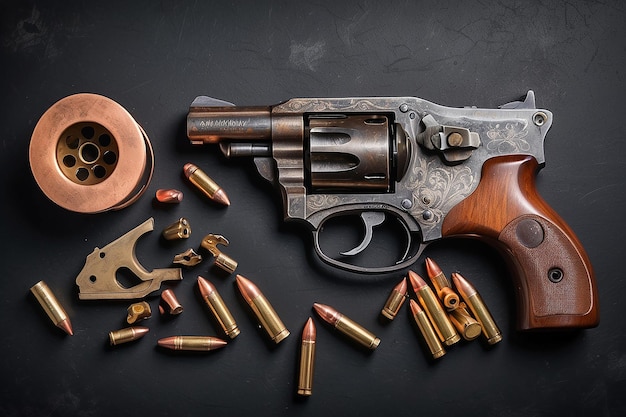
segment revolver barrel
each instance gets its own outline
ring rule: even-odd
[[[192,144],[197,145],[213,143],[217,143],[223,140],[270,141],[272,133],[272,120],[269,107],[216,107],[212,106],[196,107],[192,106],[187,118],[187,128],[188,136]]]

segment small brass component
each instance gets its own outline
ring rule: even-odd
[[[186,239],[190,237],[191,233],[191,227],[188,220],[181,217],[180,219],[167,227],[163,230],[162,234],[165,239],[168,240]]]
[[[392,290],[381,312],[381,314],[390,320],[394,319],[407,298],[407,284],[405,279],[403,278],[401,282],[396,285]]]
[[[66,312],[50,289],[44,281],[40,281],[30,288],[31,293],[33,294],[48,316],[55,325],[63,330],[69,335],[73,335],[72,325]]]
[[[411,299],[410,302],[410,306],[412,313],[414,319],[434,359],[442,357],[446,352],[439,339],[437,333],[433,328],[426,314],[416,301]]]
[[[135,326],[109,332],[110,345],[113,346],[133,341],[141,338],[149,332],[149,328],[141,326]]]
[[[450,319],[457,330],[463,337],[465,340],[470,341],[481,335],[482,327],[478,321],[473,318],[466,309],[467,307],[465,303],[460,303],[458,307],[449,312]]]
[[[218,243],[228,247],[229,242],[223,235],[208,234],[202,239],[201,246],[208,251],[214,256],[215,260],[214,262],[216,266],[229,273],[233,273],[239,264],[227,255],[221,252],[217,247]]]
[[[302,334],[301,344],[297,394],[303,396],[310,396],[312,393],[313,379],[315,358],[316,342],[316,329],[313,321],[311,317],[309,317],[304,327]]]
[[[173,258],[173,263],[182,265],[190,267],[199,264],[202,260],[202,256],[198,254],[191,248],[182,253],[175,255],[174,260]]]
[[[79,288],[79,299],[135,299],[142,298],[159,289],[161,282],[169,280],[182,280],[182,274],[180,268],[155,269],[149,272],[139,263],[135,255],[135,248],[137,240],[144,234],[153,230],[154,220],[151,218],[101,249],[96,247],[92,253],[87,256],[85,264],[75,281]],[[143,282],[130,288],[123,287],[116,279],[116,272],[121,268],[126,268]]]
[[[159,306],[159,311],[162,315],[166,313],[173,315],[178,315],[183,312],[183,308],[173,291],[170,289],[165,289],[161,294],[161,302]]]
[[[168,203],[175,204],[180,203],[183,199],[183,194],[181,191],[174,189],[158,189],[155,194],[156,200],[161,203]]]
[[[127,310],[127,318],[126,320],[128,324],[134,324],[134,323],[151,317],[151,310],[150,306],[147,302],[143,301],[142,302],[134,303],[129,306]]]

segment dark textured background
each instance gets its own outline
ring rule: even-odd
[[[622,1],[440,1],[394,1],[106,2],[91,6],[76,1],[4,1],[0,9],[0,92],[2,227],[0,289],[1,357],[0,414],[5,416],[206,415],[476,415],[501,416],[590,415],[615,416],[626,414],[626,341],[623,273],[624,199],[624,93],[626,89],[626,8]],[[438,363],[428,361],[405,307],[395,322],[385,325],[377,317],[390,289],[403,275],[359,280],[320,267],[312,255],[311,238],[302,226],[282,223],[279,194],[256,176],[251,161],[226,161],[215,147],[192,149],[186,142],[184,123],[189,103],[203,93],[244,105],[274,104],[292,97],[418,96],[443,105],[493,107],[519,98],[529,89],[535,90],[538,106],[552,110],[555,119],[545,144],[547,165],[538,175],[538,190],[575,231],[588,251],[596,272],[600,295],[601,325],[595,329],[565,334],[517,334],[512,287],[504,262],[489,246],[465,241],[445,241],[426,250],[447,273],[457,270],[477,286],[503,331],[504,341],[490,349],[477,341],[456,346]],[[156,153],[156,169],[147,194],[126,210],[95,215],[67,213],[46,199],[33,180],[28,163],[28,141],[38,119],[56,100],[79,91],[106,95],[124,106],[147,131]],[[184,272],[185,279],[174,287],[186,311],[174,320],[149,319],[150,333],[139,342],[108,348],[107,332],[123,326],[128,302],[79,302],[74,280],[94,246],[102,247],[150,217],[155,217],[155,231],[141,238],[136,252],[147,269],[167,267],[174,254],[199,243],[204,233],[221,233],[232,241],[226,252],[240,263],[238,271],[258,284],[293,333],[279,347],[269,347],[233,286],[233,278],[216,276],[205,263]],[[344,341],[318,320],[318,345],[314,395],[303,402],[295,394],[299,334],[314,302],[328,303],[372,330],[383,340],[378,350],[368,354]],[[156,339],[175,334],[218,334],[197,295],[195,277],[200,274],[213,281],[235,315],[243,333],[225,349],[204,355],[171,355],[156,348]],[[228,191],[233,206],[223,209],[200,197],[180,176],[185,162],[198,164]],[[43,278],[68,310],[76,334],[71,338],[52,325],[28,290]],[[159,231],[182,215],[191,221],[193,232],[189,242],[164,244]],[[172,186],[186,192],[183,204],[166,210],[152,206],[155,189]],[[422,258],[413,268],[424,274]]]

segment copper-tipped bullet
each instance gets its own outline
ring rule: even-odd
[[[396,285],[392,290],[381,312],[381,314],[390,320],[394,319],[407,298],[407,284],[405,279],[403,278],[401,282]]]
[[[186,163],[183,168],[184,173],[187,179],[208,197],[212,200],[224,205],[229,206],[230,204],[230,200],[224,190],[216,183],[203,171],[195,165],[191,163]]]
[[[109,332],[110,345],[113,346],[121,344],[130,342],[141,338],[149,332],[149,328],[141,326],[133,326],[114,331]]]
[[[438,298],[422,278],[413,271],[408,271],[409,280],[415,293],[418,297],[420,303],[426,312],[442,342],[446,345],[449,346],[460,341],[460,337],[448,317]]]
[[[360,325],[331,307],[320,303],[314,303],[313,307],[317,314],[325,321],[352,340],[365,347],[372,350],[376,349],[380,343],[380,339]]]
[[[429,349],[432,356],[436,359],[444,356],[446,352],[439,339],[437,333],[433,328],[425,312],[418,304],[415,300],[411,299],[409,302],[410,308],[414,319]]]
[[[159,306],[159,310],[161,314],[165,314],[166,312],[171,315],[178,315],[183,312],[183,308],[173,291],[170,289],[165,289],[161,294],[161,303]]]
[[[246,278],[237,274],[236,279],[237,285],[243,297],[249,305],[259,321],[261,325],[268,334],[271,339],[277,344],[286,338],[290,333],[277,314],[269,302],[261,292],[256,285]]]
[[[435,288],[436,292],[443,304],[448,310],[452,310],[456,308],[460,300],[459,295],[453,291],[447,278],[437,263],[430,258],[426,258],[425,262],[428,276]]]
[[[240,334],[240,330],[231,313],[213,284],[212,284],[207,280],[200,276],[198,276],[197,280],[200,293],[202,297],[225,334],[232,339]]]
[[[482,331],[489,344],[494,344],[500,342],[502,339],[501,331],[496,324],[491,314],[476,289],[458,273],[452,273],[452,279],[456,288],[459,292],[469,307],[474,316],[482,326]]]
[[[73,336],[73,329],[68,315],[46,283],[42,280],[30,288],[30,290],[53,323],[68,334]]]
[[[155,194],[156,200],[161,203],[166,203],[175,204],[180,203],[183,199],[183,194],[181,191],[174,189],[158,189]]]
[[[219,338],[210,336],[172,336],[160,339],[157,342],[158,346],[172,350],[185,351],[209,351],[221,348],[227,345],[227,342]]]
[[[315,356],[316,340],[316,328],[311,317],[309,317],[303,328],[301,346],[299,369],[298,387],[297,394],[303,396],[310,396],[312,393],[313,380]]]

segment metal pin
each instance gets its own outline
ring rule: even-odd
[[[194,185],[208,197],[212,200],[224,205],[229,206],[230,202],[224,190],[199,168],[195,165],[191,163],[184,164],[183,170],[185,175],[192,184]]]
[[[127,310],[127,318],[126,320],[128,324],[134,324],[134,323],[151,317],[151,310],[150,306],[147,302],[143,301],[143,302],[134,303],[129,306]]]
[[[236,275],[236,281],[239,289],[242,295],[253,311],[263,328],[272,340],[277,344],[286,338],[290,333],[266,298],[261,292],[256,285],[241,275]]]
[[[64,309],[59,302],[56,297],[44,281],[42,280],[30,288],[31,293],[35,296],[37,300],[48,316],[55,325],[63,330],[69,335],[73,335],[72,325],[68,316]]]
[[[455,344],[461,339],[450,321],[439,300],[435,294],[421,277],[413,271],[408,272],[409,279],[418,298],[420,303],[426,312],[441,340],[445,345],[449,346]]]
[[[161,294],[161,300],[162,302],[159,306],[159,310],[162,315],[166,313],[166,312],[171,315],[178,315],[183,312],[183,308],[177,299],[174,293],[171,289],[165,289]]]
[[[486,338],[489,344],[494,344],[499,342],[503,339],[500,331],[487,307],[484,303],[480,295],[474,287],[458,273],[452,273],[452,278],[455,286],[469,307],[475,317],[482,326],[482,331]]]
[[[161,203],[168,203],[175,204],[180,203],[183,199],[183,194],[181,191],[174,189],[158,189],[155,194],[156,200]]]
[[[227,255],[221,252],[217,247],[218,243],[225,246],[229,246],[229,242],[223,235],[208,234],[202,239],[201,246],[212,254],[215,257],[214,264],[223,270],[229,273],[233,273],[239,264]]]
[[[199,289],[203,299],[213,314],[223,331],[232,339],[240,334],[240,330],[231,313],[224,302],[222,298],[213,285],[207,280],[200,276],[197,279]]]
[[[142,338],[145,334],[149,332],[149,328],[140,326],[135,326],[109,332],[110,345],[113,346],[133,341]]]
[[[190,267],[196,265],[202,261],[202,256],[198,254],[191,248],[188,248],[185,252],[175,255],[174,260],[173,258],[173,263],[182,265]]]
[[[369,349],[374,350],[380,345],[380,339],[372,333],[357,323],[342,314],[333,308],[329,306],[318,303],[314,303],[313,307],[317,314],[325,321],[352,340]]]
[[[158,346],[172,350],[183,351],[212,351],[226,346],[227,342],[216,337],[208,336],[172,336],[160,339],[157,342]]]
[[[401,282],[396,285],[392,290],[381,312],[381,314],[390,320],[394,319],[407,298],[407,284],[405,279],[403,278]]]
[[[429,349],[432,356],[436,359],[444,356],[446,352],[430,322],[425,312],[418,304],[415,300],[411,299],[409,302],[413,318],[417,325]]]
[[[313,321],[311,317],[309,317],[303,329],[301,344],[299,370],[297,394],[303,396],[310,396],[312,393],[313,379],[315,358],[316,342],[316,329]]]
[[[191,227],[188,220],[184,218],[180,218],[180,219],[167,227],[163,230],[162,234],[165,239],[168,240],[186,239],[190,237],[191,233]]]

